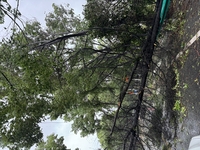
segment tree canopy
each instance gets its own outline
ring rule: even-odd
[[[52,5],[54,10],[48,14],[45,19],[46,23],[46,29],[42,28],[40,23],[36,21],[27,22],[23,30],[17,30],[8,38],[3,40],[0,44],[0,90],[0,117],[1,121],[0,126],[0,134],[3,145],[14,149],[23,148],[29,148],[33,145],[39,143],[38,148],[46,149],[59,147],[64,150],[68,148],[63,143],[63,137],[59,138],[55,135],[49,136],[46,143],[42,139],[43,135],[38,124],[46,119],[47,116],[54,120],[60,117],[67,121],[73,121],[72,129],[76,134],[79,130],[82,136],[97,133],[103,148],[111,149],[123,149],[144,144],[140,138],[140,130],[138,121],[141,108],[145,84],[152,55],[153,48],[155,40],[155,33],[157,30],[152,27],[152,19],[158,7],[153,0],[133,1],[122,1],[114,0],[110,1],[88,0],[84,8],[84,12],[85,18],[81,20],[80,16],[75,15],[73,9],[69,8],[69,5],[63,6]]]

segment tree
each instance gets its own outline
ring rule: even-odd
[[[56,35],[51,32],[57,32],[58,28],[61,31],[66,29],[63,25],[56,22],[56,18],[61,18],[60,23],[65,19],[65,23],[72,27],[71,31],[81,29],[79,18],[73,16],[73,10],[67,11],[62,7],[60,8],[54,4],[55,13],[50,13],[46,18],[48,30],[42,30],[38,22],[31,22],[27,23],[23,31],[16,31],[9,39],[5,39],[1,45],[1,81],[1,101],[2,105],[1,110],[2,121],[0,126],[2,135],[4,136],[3,141],[5,146],[9,146],[9,145],[21,148],[24,147],[30,147],[35,143],[41,142],[42,134],[38,125],[38,123],[44,120],[46,115],[50,115],[52,119],[57,119],[59,116],[66,115],[66,120],[74,120],[75,124],[80,120],[79,116],[84,116],[85,124],[88,128],[83,135],[95,132],[94,126],[98,125],[98,120],[94,121],[95,109],[100,109],[97,99],[97,104],[92,104],[91,101],[87,101],[85,96],[98,91],[94,87],[98,77],[97,73],[93,75],[93,80],[89,81],[85,86],[83,79],[93,72],[87,70],[85,71],[81,70],[79,71],[77,67],[78,62],[73,63],[76,59],[78,50],[72,46],[76,44],[75,40],[62,41],[49,46],[41,45]],[[78,124],[73,126],[75,131],[85,128],[85,127]],[[32,129],[23,130],[26,124],[32,124]],[[85,116],[81,113],[88,108],[87,115]],[[100,85],[100,90],[104,91],[107,89],[101,86]],[[83,73],[86,75],[80,78],[79,74]],[[72,24],[76,21],[77,29]],[[77,111],[73,109],[77,107],[80,109]],[[60,25],[55,27],[55,23]],[[70,47],[66,44],[70,42]],[[88,123],[88,119],[92,123]],[[76,42],[82,45],[81,42]],[[76,81],[75,84],[71,81]],[[106,106],[106,103],[101,104]],[[13,122],[9,123],[10,119]],[[5,128],[6,125],[10,128]],[[71,113],[70,117],[67,115]],[[31,135],[30,138],[26,136]],[[83,84],[80,87],[79,84]],[[81,101],[85,99],[86,101]],[[95,106],[95,108],[90,106]]]
[[[32,22],[28,23],[23,31],[16,31],[9,39],[5,39],[1,44],[0,51],[1,55],[0,60],[1,58],[1,78],[1,97],[0,97],[2,105],[1,106],[1,119],[2,121],[0,126],[1,130],[2,140],[5,146],[11,145],[17,147],[30,147],[34,144],[40,142],[42,138],[42,134],[40,129],[38,123],[44,120],[46,115],[48,115],[52,110],[51,102],[54,99],[52,95],[55,90],[60,86],[60,73],[59,69],[60,65],[62,65],[60,61],[63,61],[63,58],[59,57],[61,53],[56,53],[55,48],[51,47],[45,50],[39,48],[37,49],[33,48],[37,45],[39,40],[42,43],[43,40],[48,40],[50,33],[47,37],[47,32],[41,29],[39,22]],[[26,36],[23,36],[25,32]]]
[[[85,8],[86,20],[81,20],[79,16],[75,16],[72,9],[66,8],[63,6],[57,6],[53,4],[54,12],[47,15],[46,20],[47,29],[43,30],[38,22],[31,22],[27,23],[23,31],[17,31],[8,39],[1,43],[0,51],[1,69],[1,104],[1,115],[0,133],[6,146],[15,146],[20,148],[29,147],[36,143],[40,143],[40,146],[52,145],[53,147],[57,142],[62,144],[63,140],[54,135],[50,136],[48,139],[51,144],[45,144],[42,140],[42,134],[38,125],[48,115],[52,119],[57,119],[59,116],[67,121],[73,121],[72,130],[76,132],[80,131],[82,136],[97,132],[104,147],[110,146],[110,148],[123,149],[130,147],[134,144],[139,142],[139,125],[138,121],[142,103],[145,84],[151,59],[155,36],[151,37],[152,33],[148,36],[146,44],[143,49],[143,43],[146,38],[146,32],[150,27],[148,23],[153,11],[153,1],[142,1],[137,3],[140,5],[135,6],[132,1],[114,1],[106,3],[102,1],[90,0]],[[138,90],[138,98],[126,98],[129,88]],[[140,77],[139,86],[135,85],[135,81]],[[27,124],[31,124],[32,128],[27,128]],[[101,12],[100,14],[92,8]],[[108,134],[108,129],[112,132]]]
[[[100,37],[105,37],[103,36],[110,37],[119,38],[121,42],[126,41],[124,42],[128,42],[130,37],[131,38],[135,40],[140,40],[140,38],[144,38],[146,37],[146,33],[150,24],[152,16],[153,11],[153,7],[152,5],[156,2],[152,0],[135,1],[133,0],[123,1],[113,0],[115,1],[92,0],[88,0],[86,5],[85,8],[85,17],[88,21],[88,26],[91,28],[95,28],[97,29],[94,34],[95,36]]]
[[[47,137],[47,141],[45,142],[43,141],[38,144],[36,148],[36,150],[51,150],[49,149],[56,150],[68,150],[70,149],[67,149],[67,145],[66,147],[63,142],[64,142],[64,138],[62,137],[58,138],[57,135],[53,134]]]

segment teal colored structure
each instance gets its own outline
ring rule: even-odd
[[[162,25],[166,17],[167,12],[169,8],[170,2],[170,0],[163,0],[162,3],[162,5],[160,15],[160,23],[157,36],[158,36],[159,33]]]
[[[161,11],[160,14],[160,26],[163,24],[164,20],[166,17],[167,12],[169,8],[170,2],[170,0],[163,0],[162,5]]]

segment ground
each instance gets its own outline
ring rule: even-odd
[[[187,150],[189,145],[190,140],[192,137],[200,134],[200,38],[198,38],[192,45],[188,47],[188,55],[184,61],[182,67],[178,69],[179,74],[180,78],[180,89],[181,93],[180,98],[182,105],[182,106],[186,108],[186,110],[182,119],[179,118],[179,122],[175,144],[172,149],[177,150]],[[187,44],[190,40],[200,29],[200,0],[186,0],[184,3],[182,10],[184,11],[185,15],[185,22],[186,20],[183,31],[184,29],[183,43]]]

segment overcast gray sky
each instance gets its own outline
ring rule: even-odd
[[[65,4],[70,4],[70,7],[73,8],[76,14],[82,14],[83,7],[82,7],[86,2],[86,0],[20,0],[19,9],[22,15],[21,19],[24,21],[35,20],[39,21],[42,25],[43,26],[45,26],[45,22],[44,19],[46,15],[47,14],[52,11],[53,11],[52,6],[53,3],[60,5],[60,4],[64,5]],[[65,123],[63,120],[59,119],[53,122],[49,121],[49,120],[45,122],[40,124],[41,127],[43,131],[45,137],[53,133],[57,134],[60,136],[64,136],[65,140],[64,142],[68,148],[70,148],[73,150],[78,147],[82,150],[96,150],[101,147],[100,146],[96,135],[85,137],[87,138],[81,138],[79,134],[74,134],[71,132],[71,123]],[[5,24],[0,25],[0,36],[1,38],[8,34],[10,30],[5,30],[4,27],[8,28],[10,24],[11,20],[7,18],[5,20]],[[11,7],[16,7],[16,0],[8,0],[8,2],[13,6]]]

